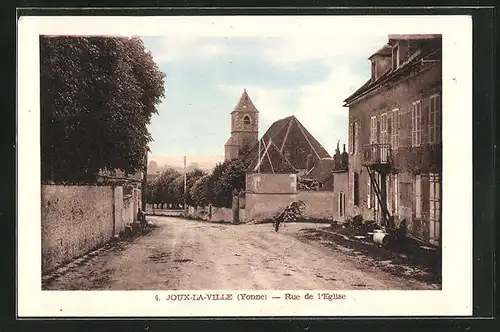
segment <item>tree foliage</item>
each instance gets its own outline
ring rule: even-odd
[[[232,203],[233,190],[239,191],[238,192],[245,189],[245,170],[249,166],[240,159],[236,159],[234,160],[227,160],[223,163],[218,165],[215,167],[211,177],[211,181],[210,185],[212,193],[210,200],[214,206],[225,207],[231,207]]]
[[[232,202],[233,190],[240,191],[245,190],[245,172],[249,163],[239,159],[227,160],[222,163],[218,163],[214,168],[210,175],[199,169],[194,169],[186,174],[186,194],[184,191],[184,175],[173,169],[169,169],[160,175],[153,186],[158,191],[160,199],[160,203],[181,204],[185,202],[189,205],[202,207],[210,204],[220,207],[231,207]]]
[[[181,176],[181,173],[176,170],[172,168],[170,168],[165,171],[161,173],[159,177],[156,180],[154,186],[158,194],[159,199],[158,203],[165,204],[179,204],[179,198],[177,193],[174,189],[173,184],[176,179]]]
[[[193,185],[190,189],[190,196],[192,200],[195,207],[203,207],[207,206],[210,202],[211,193],[210,182],[211,175],[207,174],[196,180]]]
[[[160,72],[150,53],[145,50],[142,40],[137,38],[83,37],[40,37],[41,77],[42,180],[77,181],[94,179],[100,169],[119,169],[131,174],[145,167],[145,154],[148,144],[152,139],[146,127],[150,122],[152,114],[157,113],[156,106],[164,95],[164,74]]]

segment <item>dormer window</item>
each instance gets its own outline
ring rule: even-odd
[[[376,80],[377,78],[377,65],[376,60],[372,60],[371,65],[371,72],[372,82]]]
[[[399,66],[400,62],[400,58],[399,45],[395,45],[397,46],[393,47],[392,58],[393,65],[392,66],[393,70],[397,69]]]

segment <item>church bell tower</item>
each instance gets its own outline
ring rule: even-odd
[[[231,113],[231,135],[225,145],[225,160],[238,158],[240,150],[244,148],[251,148],[258,142],[258,111],[248,95],[245,89],[238,103]]]

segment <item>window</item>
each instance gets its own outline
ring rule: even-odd
[[[358,148],[358,126],[356,122],[352,122],[349,127],[350,133],[349,132],[350,142],[350,152],[351,154],[355,154],[357,152]]]
[[[345,215],[345,194],[342,192],[340,192],[338,196],[338,216],[340,217],[344,217]]]
[[[439,221],[440,219],[440,178],[439,174],[431,173],[429,176],[430,189],[430,193],[429,197],[430,201],[430,219],[435,221]]]
[[[420,146],[421,142],[421,102],[419,101],[415,101],[417,102],[412,103],[412,147],[416,147]]]
[[[386,144],[388,143],[387,134],[387,113],[385,113],[381,115],[381,142],[379,143]]]
[[[376,137],[377,125],[376,116],[372,116],[371,119],[371,131],[370,140],[370,144],[373,144],[377,143]]]
[[[430,205],[429,209],[430,215],[429,217],[430,221],[430,231],[431,239],[438,241],[439,237],[439,224],[441,217],[441,207],[440,200],[441,194],[440,175],[436,173],[430,173],[429,176],[429,182],[430,188],[429,201]]]
[[[359,180],[358,173],[355,172],[354,174],[353,181],[353,197],[354,205],[358,206],[359,204]]]
[[[245,116],[243,120],[244,125],[246,126],[250,125],[250,121],[251,123],[249,116]]]
[[[441,141],[441,99],[439,95],[435,95],[430,97],[429,114],[429,143],[437,143]]]
[[[376,60],[372,61],[371,66],[371,73],[372,81],[375,81],[377,78],[377,70],[376,61],[374,61]]]
[[[421,218],[422,214],[421,207],[422,207],[421,190],[421,175],[416,175],[415,180],[415,190],[414,188],[415,196],[415,217],[417,218]]]
[[[354,149],[353,146],[354,142],[353,141],[353,136],[352,131],[353,131],[352,127],[352,123],[350,123],[349,126],[349,132],[348,136],[349,144],[349,153],[352,154]]]
[[[369,175],[367,178],[367,205],[368,209],[371,209],[372,207],[372,197],[371,180]]]
[[[394,109],[392,112],[392,116],[391,137],[391,148],[394,150],[398,149],[399,145],[399,109]]]
[[[399,46],[395,46],[393,49],[392,58],[393,63],[392,65],[393,69],[397,69],[399,67],[400,61]]]

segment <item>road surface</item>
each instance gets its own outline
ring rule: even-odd
[[[415,280],[405,279],[377,269],[365,266],[355,257],[325,247],[318,243],[298,238],[299,229],[315,227],[327,227],[327,225],[304,223],[289,223],[276,233],[271,224],[247,225],[218,224],[167,217],[147,217],[159,226],[148,234],[127,243],[121,243],[109,250],[103,252],[81,265],[69,270],[46,285],[42,289],[69,290],[240,290],[321,290],[376,289],[430,289],[429,285]]]

